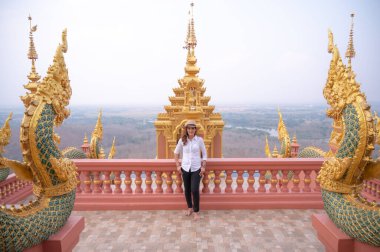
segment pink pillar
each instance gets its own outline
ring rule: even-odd
[[[90,173],[91,172],[87,171],[82,172],[84,173],[84,186],[85,184],[84,192],[86,193],[90,193],[92,192],[91,185]]]
[[[288,179],[288,172],[290,171],[286,170],[282,170],[282,175],[283,173],[281,181],[282,182],[281,185],[281,192],[289,192],[288,185],[289,180]]]
[[[124,191],[124,193],[132,193],[131,185],[132,183],[131,176],[130,178],[131,172],[129,171],[125,171],[125,179],[124,184],[125,182],[126,187]]]
[[[116,171],[114,172],[115,176],[114,183],[115,184],[115,188],[114,192],[117,193],[122,193],[121,185],[122,181],[120,177],[120,171]]]
[[[221,192],[220,185],[221,181],[220,176],[220,171],[218,170],[213,173],[215,173],[214,184],[215,186],[213,190],[213,193],[219,193]]]
[[[167,189],[166,187],[165,193],[173,193],[173,189],[172,186],[173,182],[172,177],[172,172],[167,172],[166,181]]]
[[[270,180],[271,186],[269,190],[271,192],[275,192],[279,191],[277,189],[277,185],[278,181],[277,176],[278,171],[276,170],[272,170],[271,173],[271,178]]]
[[[153,193],[152,186],[152,184],[151,171],[146,171],[145,174],[146,174],[146,178],[145,183],[146,187],[145,192],[148,193]]]
[[[243,172],[242,170],[238,170],[237,173],[238,174],[236,182],[237,182],[237,185],[236,192],[240,193],[243,192],[243,188],[242,186],[244,182],[243,176]]]
[[[100,176],[100,172],[96,171],[93,172],[94,176],[94,188],[93,192],[96,193],[101,193],[102,191],[101,186],[100,188],[101,183]]]
[[[157,187],[155,191],[155,193],[163,193],[162,184],[162,180],[161,175],[162,177],[162,172],[158,171],[156,173],[156,182],[155,180]]]
[[[290,190],[293,192],[300,192],[299,184],[300,182],[299,175],[300,171],[296,170],[294,171],[293,182],[293,188]]]
[[[205,193],[210,193],[209,184],[209,171],[205,171],[204,175],[202,180],[203,186],[202,192]]]
[[[309,170],[304,170],[305,177],[304,180],[304,185],[303,192],[311,192],[310,183],[311,185],[310,173],[312,172]]]
[[[247,192],[252,193],[256,192],[255,191],[254,185],[255,181],[254,174],[254,170],[249,170],[248,173],[248,177],[247,182],[248,180],[248,185]]]
[[[142,187],[141,171],[136,171],[135,174],[136,175],[135,184],[136,186],[135,193],[141,193],[143,192]]]
[[[233,181],[232,180],[232,172],[231,170],[227,170],[226,173],[226,181],[225,179],[226,185],[225,192],[228,193],[232,193],[233,190],[232,189],[231,185]]]
[[[110,184],[111,186],[110,173],[112,172],[108,171],[105,171],[104,174],[104,179],[103,183],[104,187],[103,186],[104,193],[112,193],[111,187]]]
[[[175,193],[183,193],[182,184],[182,177],[180,172],[178,171],[176,171],[176,181],[175,179],[176,186]]]
[[[265,186],[266,180],[265,178],[266,170],[261,170],[259,171],[260,175],[259,180],[259,185],[258,192],[266,192]]]

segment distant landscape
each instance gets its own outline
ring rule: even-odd
[[[272,150],[275,144],[279,150],[280,146],[277,137],[277,126],[278,120],[277,105],[254,105],[250,106],[216,106],[215,112],[220,112],[225,123],[223,135],[223,157],[265,157],[265,136],[268,136],[269,143]],[[103,146],[107,157],[114,137],[116,137],[116,146],[117,152],[115,158],[146,158],[150,159],[156,157],[156,134],[154,124],[158,113],[164,112],[163,106],[153,106],[149,107],[103,107]],[[330,136],[332,120],[325,115],[326,106],[318,105],[302,105],[288,106],[280,106],[284,121],[291,137],[296,134],[301,149],[312,145],[328,151],[328,141]],[[86,132],[89,139],[96,123],[99,108],[93,107],[71,107],[71,115],[56,131],[61,137],[60,149],[71,146],[79,148],[82,144]],[[0,124],[2,125],[10,111],[14,113],[11,123],[12,129],[12,137],[11,142],[6,148],[5,156],[12,159],[22,160],[19,145],[19,128],[23,114],[22,108],[0,108]],[[373,110],[380,111],[380,106],[373,106]],[[378,150],[373,154],[378,155]]]

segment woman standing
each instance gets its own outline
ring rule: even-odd
[[[188,208],[185,215],[189,216],[194,212],[194,220],[199,220],[199,200],[200,202],[199,189],[200,181],[202,176],[205,172],[206,166],[207,154],[204,142],[202,138],[196,135],[196,124],[194,120],[188,120],[185,125],[185,133],[179,141],[174,152],[177,169],[182,175],[185,191],[185,195]],[[181,153],[182,155],[182,161],[180,164],[179,159]]]

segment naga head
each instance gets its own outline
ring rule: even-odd
[[[67,52],[67,30],[65,29],[62,33],[62,43],[58,46],[54,57],[53,64],[49,66],[46,77],[42,81],[37,90],[36,94],[45,102],[52,105],[56,114],[55,125],[58,126],[70,115],[70,111],[66,107],[69,103],[72,92],[68,75],[68,71],[65,63],[63,53]]]

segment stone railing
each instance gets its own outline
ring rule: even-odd
[[[374,201],[380,203],[380,180],[378,179],[372,179],[374,180],[364,181],[364,182],[362,195],[370,201]]]
[[[203,209],[247,209],[270,208],[323,208],[319,184],[315,179],[324,159],[279,159],[257,158],[224,158],[222,159],[208,159],[207,164],[207,171],[201,182],[201,205]],[[78,168],[78,179],[77,196],[75,206],[75,210],[160,209],[181,209],[186,207],[183,194],[182,179],[177,171],[173,160],[157,159],[130,159],[96,160],[83,159],[74,161]]]
[[[10,174],[7,179],[1,182],[0,183],[0,204],[14,204],[24,199],[28,196],[32,194],[32,183],[27,181],[20,180],[16,178],[15,174]]]

